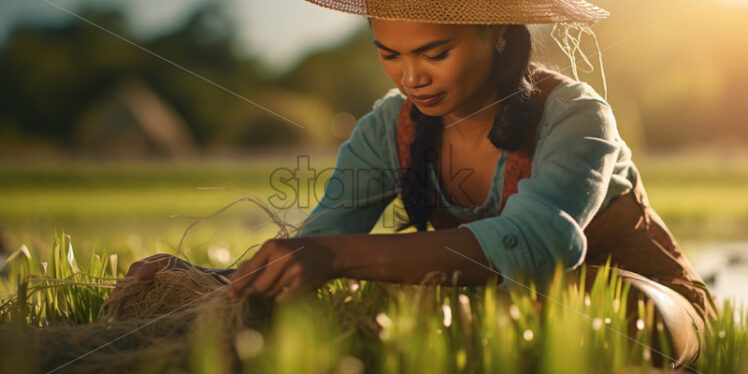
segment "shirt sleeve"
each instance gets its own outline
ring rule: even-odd
[[[603,203],[619,151],[616,123],[610,106],[585,83],[579,83],[557,88],[562,90],[558,95],[549,95],[544,112],[545,123],[539,131],[531,177],[518,182],[518,192],[510,196],[501,215],[460,225],[471,230],[479,242],[488,259],[499,269],[504,279],[498,287],[508,290],[528,285],[529,280],[541,285],[549,281],[558,263],[565,270],[575,268],[583,262],[586,250],[586,240],[583,230]]]
[[[350,138],[341,145],[335,167],[326,183],[324,195],[305,221],[305,225],[297,232],[296,237],[359,233],[369,233],[376,223],[387,206],[397,195],[397,183],[390,165],[386,127],[391,116],[383,112],[379,100],[373,110],[360,119]]]

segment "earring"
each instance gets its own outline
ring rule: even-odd
[[[502,35],[497,42],[495,46],[495,48],[498,53],[502,53],[505,50],[506,46],[506,41],[504,37]]]

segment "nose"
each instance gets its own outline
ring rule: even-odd
[[[415,62],[405,62],[403,68],[401,76],[401,86],[412,89],[413,88],[418,88],[429,84],[429,79],[428,75],[423,72]]]

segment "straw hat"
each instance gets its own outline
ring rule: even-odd
[[[324,7],[340,11],[374,18],[390,20],[401,20],[456,24],[531,24],[554,23],[577,23],[590,24],[603,19],[610,15],[607,11],[583,0],[305,0]]]

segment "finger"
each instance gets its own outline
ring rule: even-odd
[[[164,254],[156,254],[137,261],[133,262],[129,268],[127,274],[126,272],[126,277],[131,276],[135,276],[141,268],[145,265],[151,264],[155,262],[159,262],[164,260],[164,259],[172,256]]]
[[[180,269],[188,269],[193,265],[182,260],[175,256],[165,255],[165,257],[158,262],[162,264],[162,268],[175,269],[173,268]]]
[[[265,293],[273,287],[275,286],[278,281],[288,270],[288,261],[275,261],[277,262],[272,262],[265,266],[250,284],[252,288],[252,290],[261,293]]]
[[[244,288],[256,277],[258,272],[265,263],[265,257],[264,253],[258,252],[257,254],[248,260],[242,263],[230,278],[230,294],[235,297],[241,294]]]
[[[152,255],[142,260],[145,262],[150,262],[162,260],[168,258],[175,258],[174,256],[167,254],[163,253],[159,253],[154,255]]]
[[[167,264],[163,261],[158,261],[154,262],[150,262],[142,264],[137,270],[134,275],[137,280],[148,280],[152,278],[155,273],[164,268]]]
[[[277,295],[274,299],[277,304],[283,304],[303,294],[307,291],[303,286],[302,282],[301,277],[297,277],[291,281],[291,283],[284,290],[283,288],[281,293]]]
[[[275,298],[286,289],[288,288],[292,281],[300,276],[301,271],[297,267],[293,266],[289,266],[286,270],[283,275],[270,289],[267,293],[266,293],[268,297]]]
[[[143,262],[141,261],[136,261],[131,264],[125,276],[126,277],[134,276],[134,275],[137,271],[143,264]]]

